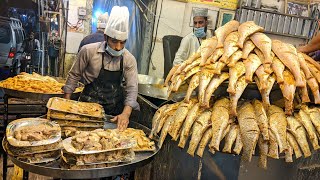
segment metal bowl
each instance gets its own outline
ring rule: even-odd
[[[160,99],[167,100],[168,98],[168,87],[164,87],[163,84],[164,84],[164,80],[161,78],[159,78],[147,75],[139,74],[138,75],[138,92],[139,94],[155,98]]]

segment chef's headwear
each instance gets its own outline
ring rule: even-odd
[[[104,34],[112,38],[123,41],[127,39],[128,39],[129,29],[129,12],[127,7],[125,6],[120,7],[118,6],[114,6],[111,11]]]
[[[194,8],[193,11],[193,17],[199,16],[204,17],[208,17],[208,9],[204,8]]]
[[[106,13],[102,14],[98,17],[97,24],[97,28],[101,29],[105,29],[106,27],[107,22],[109,17],[108,12],[104,12]]]

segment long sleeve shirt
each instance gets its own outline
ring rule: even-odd
[[[64,93],[73,93],[78,83],[81,78],[83,80],[85,85],[89,84],[95,80],[98,76],[100,72],[102,65],[102,54],[104,57],[104,69],[112,71],[116,71],[120,70],[120,57],[113,57],[105,52],[105,41],[103,42],[94,43],[83,46],[77,56],[76,60],[68,74],[66,85],[63,87]],[[136,59],[129,51],[125,49],[123,56],[123,72],[125,83],[124,89],[125,91],[125,96],[124,105],[130,106],[135,110],[139,110],[139,104],[137,103],[138,85],[138,75]]]
[[[180,64],[189,58],[190,54],[191,55],[199,49],[202,39],[198,39],[194,34],[192,31],[191,33],[184,37],[181,42],[178,50],[176,53],[175,58],[173,62],[173,65],[177,65]],[[212,36],[210,32],[208,30],[206,38],[208,38]]]

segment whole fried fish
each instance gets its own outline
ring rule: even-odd
[[[306,135],[306,132],[302,124],[293,116],[289,116],[287,117],[288,129],[292,134],[295,138],[299,145],[304,155],[304,157],[308,157],[311,156],[311,152],[309,146]]]
[[[236,140],[239,129],[239,126],[235,124],[231,125],[229,133],[226,135],[225,139],[225,143],[224,147],[222,151],[223,152],[231,153],[232,146],[235,141]]]
[[[211,80],[214,75],[214,74],[212,70],[210,70],[205,69],[200,72],[200,77],[198,97],[200,104],[203,104],[204,100],[205,92]]]
[[[240,48],[242,48],[245,46],[243,45],[247,37],[248,37],[253,34],[257,32],[262,32],[264,30],[263,27],[261,27],[255,24],[254,21],[249,21],[245,22],[240,25],[238,29],[239,35],[239,40],[237,44]]]
[[[193,124],[196,119],[202,112],[203,111],[199,110],[200,104],[198,103],[196,103],[190,110],[187,115],[186,120],[184,122],[182,129],[178,146],[182,148],[184,148],[189,135]]]
[[[198,59],[197,59],[190,64],[187,65],[182,71],[182,73],[186,73],[190,71],[192,69],[199,65],[201,60],[199,57]]]
[[[180,64],[180,65],[176,71],[174,77],[176,74],[180,74],[187,65],[190,64],[197,59],[201,57],[201,53],[199,50],[197,51],[191,55],[190,56],[187,60]]]
[[[174,115],[174,121],[169,132],[169,133],[172,137],[175,142],[178,138],[178,133],[184,121],[185,120],[189,110],[192,108],[195,102],[191,100],[189,103],[182,102],[176,111]]]
[[[244,74],[245,74],[246,70],[246,68],[243,62],[240,61],[235,64],[235,66],[229,68],[229,76],[230,74],[229,82],[227,90],[227,92],[231,94],[235,94],[236,92],[236,86],[235,88],[237,80]]]
[[[215,49],[217,44],[217,39],[214,35],[214,37],[206,39],[207,40],[202,41],[200,48],[201,55],[201,59],[200,66],[206,65],[205,64],[206,62],[209,57],[211,56]]]
[[[156,134],[156,132],[160,122],[160,118],[164,116],[163,112],[165,112],[163,111],[169,107],[169,105],[167,104],[165,105],[164,105],[157,110],[154,115],[152,121],[152,129],[150,134],[149,137],[150,138],[152,139],[154,134],[155,136]]]
[[[270,143],[269,147],[268,156],[275,159],[279,159],[279,154],[278,147],[279,147],[275,136],[273,132],[270,129],[269,132],[269,145]]]
[[[200,78],[200,72],[197,73],[191,78],[187,91],[185,98],[185,102],[189,103],[188,102],[190,101],[190,97],[191,97],[193,91],[199,86]]]
[[[179,107],[180,103],[176,103],[172,104],[168,105],[168,106],[164,111],[163,113],[165,116],[161,116],[160,121],[159,119],[159,124],[157,128],[157,131],[155,132],[159,133],[161,130],[168,117],[166,117],[166,116],[173,115],[177,108]]]
[[[237,45],[238,39],[239,39],[239,35],[238,32],[231,32],[226,38],[224,42],[224,53],[220,59],[220,61],[226,64],[228,64],[228,60],[231,56],[231,55],[235,53],[239,48]]]
[[[261,134],[262,134],[263,140],[269,140],[269,132],[268,134],[269,125],[268,118],[265,110],[262,103],[258,100],[253,100],[252,104],[253,104],[255,112],[256,117]]]
[[[255,117],[254,108],[251,103],[247,102],[246,102],[239,108],[238,113],[238,120],[240,128],[241,138],[243,145],[243,151],[242,156],[243,160],[250,162],[259,137],[260,132],[259,129],[258,124]]]
[[[320,147],[318,143],[318,140],[316,131],[312,123],[311,119],[308,115],[307,113],[302,110],[300,110],[297,116],[295,116],[301,123],[303,125],[307,132],[312,145],[315,150],[319,149]]]
[[[225,98],[224,98],[215,102],[215,103],[213,106],[211,118],[212,126],[212,137],[213,137],[209,146],[212,149],[219,151],[219,148],[220,142],[222,139],[222,137],[229,123],[229,99]]]
[[[250,36],[250,38],[255,45],[260,49],[264,56],[264,60],[263,65],[267,73],[272,73],[270,72],[271,68],[272,60],[273,60],[271,54],[272,41],[271,40],[268,36],[263,33],[259,33],[259,32]]]
[[[220,75],[215,75],[211,80],[205,91],[205,94],[202,106],[204,106],[208,108],[209,108],[209,104],[211,97],[215,90],[219,87],[221,83],[229,78],[229,74],[227,73],[223,73]]]
[[[236,51],[234,54],[232,54],[228,61],[229,63],[226,65],[229,67],[234,67],[237,62],[241,59],[242,54],[243,54],[241,50]]]
[[[193,126],[194,126],[193,129],[192,135],[187,153],[191,155],[192,156],[194,156],[194,153],[202,137],[205,132],[211,125],[211,121],[210,119],[211,115],[211,111],[204,111],[195,122]]]
[[[267,157],[269,148],[268,141],[266,141],[261,137],[263,136],[260,136],[258,141],[259,151],[259,162],[258,166],[264,169],[267,169]]]
[[[295,49],[294,49],[290,46],[289,45],[278,40],[273,40],[272,43],[272,50],[286,67],[290,70],[293,75],[295,80],[296,86],[301,87],[303,86],[302,78],[301,77],[299,60],[298,55]]]
[[[295,80],[293,76],[290,71],[286,70],[283,73],[284,78],[284,82],[283,83],[279,85],[283,95],[285,102],[285,112],[287,115],[291,115],[293,111],[293,102],[296,89],[296,85]],[[302,80],[301,78],[301,81],[303,84]]]
[[[158,147],[161,148],[165,139],[167,135],[168,131],[170,128],[174,120],[174,116],[169,116],[162,129],[159,141],[158,143]]]
[[[207,144],[208,144],[209,140],[211,140],[212,136],[212,132],[210,128],[208,129],[207,129],[202,138],[199,144],[198,150],[197,151],[197,155],[200,157],[204,156],[203,155],[203,153]]]
[[[252,82],[252,78],[254,73],[261,64],[261,62],[259,58],[256,54],[251,54],[253,53],[249,54],[248,58],[243,61],[246,68],[246,81],[248,82]]]
[[[302,155],[302,153],[299,147],[298,143],[294,137],[290,132],[287,132],[287,141],[292,148],[293,148],[295,155],[296,159],[300,158]]]
[[[241,96],[248,84],[245,79],[245,76],[241,76],[243,77],[240,77],[236,83],[236,92],[235,94],[230,96],[230,115],[232,116],[236,116],[237,114],[237,108],[238,100],[239,100]]]
[[[248,55],[253,51],[256,46],[254,44],[251,40],[246,40],[248,41],[245,41],[243,49],[242,58],[243,59],[247,59]]]
[[[281,62],[279,58],[275,56],[273,59],[273,61],[272,66],[271,66],[277,78],[276,79],[278,84],[280,84],[284,82],[283,74],[284,68],[285,70],[285,65]]]
[[[224,46],[225,39],[231,32],[236,31],[237,31],[240,24],[238,21],[232,20],[230,21],[223,26],[220,27],[215,30],[215,34],[217,38],[218,42],[217,46],[216,47],[216,48],[220,48]]]
[[[307,80],[313,77],[313,76],[310,71],[306,62],[302,53],[299,52],[298,55],[298,60],[301,68],[305,75],[306,79]]]
[[[320,133],[320,114],[319,109],[315,107],[311,108],[307,107],[309,106],[304,105],[300,107],[302,108],[301,109],[310,117],[311,121],[318,133],[319,135]]]
[[[287,123],[286,116],[282,108],[278,107],[274,105],[271,105],[268,109],[269,125],[271,130],[274,134],[276,138],[277,142],[279,146],[279,153],[282,153],[285,149],[286,151],[287,143],[286,131]]]

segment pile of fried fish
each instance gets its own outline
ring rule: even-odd
[[[277,83],[281,89],[285,102],[285,115],[292,115],[294,109],[292,105],[296,91],[303,103],[312,101],[317,104],[320,104],[319,84],[320,82],[320,65],[306,54],[299,52],[293,45],[276,40],[271,40],[268,36],[263,33],[264,29],[256,24],[252,21],[245,22],[241,24],[237,21],[233,20],[215,30],[215,36],[202,42],[201,46],[197,51],[181,64],[173,67],[170,71],[165,81],[165,85],[169,87],[169,93],[177,91],[183,82],[187,81],[189,84],[185,101],[189,102],[193,91],[198,87],[198,98],[201,106],[209,107],[210,97],[225,80],[228,85],[227,92],[229,93],[231,104],[231,115],[237,115],[237,104],[239,99],[249,83],[256,83],[262,97],[262,102],[266,108],[270,105],[269,95],[274,84]],[[311,90],[313,98],[309,97],[308,89]]]
[[[179,102],[172,104],[167,104],[159,108],[154,115],[152,122],[152,130],[150,138],[160,132],[159,148],[163,143],[168,133],[174,141],[179,141],[178,146],[184,148],[189,137],[191,137],[187,151],[192,157],[195,153],[201,157],[208,143],[209,151],[212,153],[219,151],[236,154],[242,154],[243,160],[250,162],[254,153],[259,154],[259,167],[267,169],[267,156],[279,160],[279,154],[284,153],[286,162],[293,162],[293,153],[297,159],[303,156],[307,157],[311,156],[310,143],[314,150],[320,149],[318,138],[320,134],[320,110],[315,107],[310,107],[302,105],[300,111],[296,112],[291,115],[286,115],[283,109],[275,105],[271,105],[265,108],[260,100],[244,101],[239,101],[237,117],[230,114],[230,99],[225,97],[216,101],[208,108],[201,106],[201,102],[196,99],[191,99],[187,102]]]

